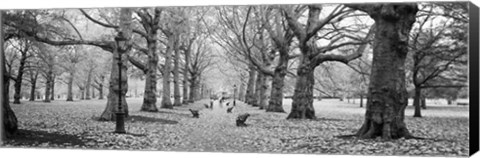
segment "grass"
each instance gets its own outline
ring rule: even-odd
[[[405,121],[411,133],[416,136],[431,138],[426,140],[402,139],[390,141],[372,140],[341,139],[334,136],[354,133],[362,125],[365,108],[360,108],[358,103],[354,104],[326,99],[314,102],[317,120],[286,120],[287,113],[267,113],[262,110],[237,102],[237,106],[231,114],[226,113],[226,107],[215,106],[212,110],[203,108],[203,104],[209,102],[205,100],[172,109],[162,109],[155,113],[139,111],[142,102],[141,98],[128,98],[128,103],[131,117],[126,121],[126,130],[134,135],[119,135],[111,133],[115,127],[114,122],[104,122],[95,120],[105,108],[106,100],[95,100],[68,102],[56,100],[50,103],[24,101],[20,104],[11,104],[18,118],[20,133],[12,139],[7,141],[6,147],[66,148],[150,150],[175,151],[251,152],[286,153],[356,154],[369,155],[418,155],[441,156],[468,156],[469,143],[469,122],[468,107],[460,106],[430,105],[428,109],[422,111],[423,118],[413,118],[413,107],[408,107],[405,112],[406,116]],[[245,122],[250,125],[246,127],[235,127],[235,119],[237,115],[246,112],[253,115]],[[192,118],[188,108],[200,109],[200,118]],[[291,100],[286,99],[284,103],[285,111],[290,111]]]

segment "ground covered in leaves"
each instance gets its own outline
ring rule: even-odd
[[[172,109],[162,109],[155,113],[139,111],[142,99],[127,99],[131,116],[126,123],[126,130],[131,134],[121,135],[112,133],[115,127],[114,122],[104,122],[95,120],[105,108],[106,100],[77,101],[73,102],[57,101],[50,103],[24,101],[20,104],[11,105],[18,117],[20,130],[15,137],[7,141],[5,147],[70,148],[83,149],[117,149],[140,150],[184,151],[241,152],[292,153],[345,154],[378,155],[417,155],[440,156],[467,156],[469,149],[469,130],[468,107],[440,105],[429,106],[427,110],[422,110],[423,118],[413,118],[413,107],[408,107],[406,111],[406,124],[413,135],[430,139],[402,139],[387,141],[377,139],[371,140],[354,139],[354,138],[345,139],[334,137],[340,135],[352,134],[361,127],[365,109],[353,104],[336,100],[323,100],[314,102],[317,120],[286,120],[287,113],[267,113],[262,110],[237,102],[237,106],[232,113],[226,113],[226,107],[215,104],[214,109],[205,109],[203,104],[209,101],[204,100]],[[246,122],[249,126],[245,127],[235,127],[235,119],[237,115],[246,112],[252,115]],[[192,118],[188,108],[200,110],[200,118]],[[290,100],[285,100],[285,110],[290,111]]]

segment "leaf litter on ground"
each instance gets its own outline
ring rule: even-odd
[[[413,135],[430,139],[401,139],[386,141],[379,139],[342,139],[335,136],[355,133],[362,126],[365,109],[353,104],[332,100],[314,101],[317,119],[313,120],[286,120],[287,113],[272,113],[238,102],[232,113],[226,113],[226,105],[220,106],[216,103],[213,109],[206,109],[203,105],[209,100],[203,100],[171,109],[159,109],[159,112],[139,112],[142,100],[129,98],[128,102],[131,117],[126,121],[126,129],[130,134],[121,135],[113,133],[115,122],[97,121],[94,117],[100,115],[106,104],[106,100],[91,100],[71,102],[57,101],[50,103],[24,101],[20,104],[11,105],[18,117],[20,133],[4,145],[8,147],[68,148],[99,149],[157,150],[168,151],[198,151],[221,152],[255,152],[278,153],[301,153],[375,155],[406,155],[439,156],[467,156],[469,151],[469,129],[468,108],[452,106],[440,107],[431,107],[422,111],[424,118],[413,118],[407,114],[413,114],[413,108],[407,107],[405,121],[410,131]],[[252,114],[247,120],[248,127],[235,127],[235,120],[238,114],[248,113]],[[200,118],[193,118],[188,109],[199,109]],[[285,110],[290,111],[289,100],[285,100]]]

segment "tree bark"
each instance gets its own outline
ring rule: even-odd
[[[175,50],[174,63],[174,72],[173,76],[174,86],[174,101],[173,106],[181,106],[182,104],[181,100],[180,87],[180,73],[179,71],[180,67],[179,63],[180,57],[180,52],[179,50]]]
[[[363,95],[360,95],[360,107],[363,107]]]
[[[30,89],[30,96],[29,101],[34,101],[35,99],[36,85],[36,78],[34,78],[33,80],[32,78]]]
[[[307,58],[303,58],[297,71],[297,77],[294,92],[292,105],[292,109],[290,113],[287,117],[287,119],[316,119],[315,112],[313,105],[313,95],[314,75],[314,69],[304,64],[310,63]]]
[[[85,98],[86,100],[90,100],[91,98],[90,90],[91,88],[91,83],[92,79],[93,69],[90,69],[88,72],[87,76],[87,80],[85,86]]]
[[[421,101],[420,96],[421,98],[421,88],[417,87],[416,86],[414,91],[415,91],[413,104],[414,108],[414,113],[413,117],[422,117],[421,112],[421,106],[420,108]]]
[[[12,136],[18,129],[18,122],[14,112],[11,108],[9,104],[9,84],[10,80],[9,75],[6,70],[4,44],[3,39],[4,41],[3,31],[0,31],[0,54],[2,77],[2,94],[3,95],[1,99],[2,101],[1,117],[2,117],[2,124],[0,127],[0,133],[2,134],[0,139],[4,140],[4,138],[8,138]],[[2,12],[0,10],[0,30],[3,30]]]
[[[55,78],[56,78],[54,74],[52,77],[51,87],[50,98],[51,101],[55,100]]]
[[[163,91],[161,104],[161,108],[173,109],[173,106],[170,97],[171,93],[170,92],[171,87],[170,84],[171,68],[171,64],[172,52],[174,51],[175,39],[175,38],[171,37],[174,35],[170,36],[168,41],[169,43],[167,50],[165,54],[165,63],[163,73]]]
[[[51,78],[53,74],[53,72],[52,68],[49,68],[49,70],[47,70],[46,78],[45,91],[45,97],[43,102],[48,102],[46,103],[50,102],[50,96],[51,90],[52,80]]]
[[[21,51],[21,55],[19,67],[17,73],[17,74],[14,85],[15,92],[14,95],[14,100],[13,104],[20,104],[21,94],[21,86],[22,84],[24,71],[27,57],[27,53],[28,49],[27,42],[25,42],[25,49]]]
[[[126,54],[122,54],[122,59],[119,58],[120,54],[118,52],[114,52],[113,57],[114,59],[112,63],[112,67],[109,84],[109,93],[107,97],[107,105],[100,117],[100,120],[105,121],[115,121],[115,112],[117,112],[119,103],[117,102],[121,96],[121,104],[124,114],[125,112],[125,117],[129,117],[129,113],[128,106],[125,96],[128,90],[127,71],[127,63],[125,59],[127,59]],[[122,67],[120,69],[122,76],[119,76],[119,70],[118,63],[120,59],[122,63]],[[121,89],[118,88],[121,83]],[[119,90],[121,95],[119,97]]]
[[[250,66],[249,69],[249,76],[247,86],[246,92],[245,101],[247,104],[253,105],[255,101],[254,102],[255,94],[255,88],[256,72],[255,68],[252,66]]]
[[[191,76],[190,85],[190,93],[189,98],[191,103],[194,102],[197,97],[198,93],[198,81],[197,81],[198,79],[196,74],[192,74]]]
[[[118,35],[126,39],[125,45],[116,45],[112,55],[113,59],[111,70],[109,86],[109,93],[106,107],[104,111],[100,116],[100,120],[106,120],[108,121],[115,120],[115,112],[119,112],[120,108],[124,113],[125,117],[129,117],[128,104],[127,104],[125,96],[128,90],[128,80],[127,67],[128,48],[131,43],[132,26],[131,25],[132,17],[131,13],[131,9],[127,8],[122,8],[120,15],[120,27]],[[119,106],[118,100],[122,101],[121,102],[121,109]],[[121,61],[121,66],[117,64]],[[116,38],[117,43],[119,43]],[[120,70],[121,72],[121,77],[120,74]]]
[[[252,100],[252,106],[256,107],[260,107],[261,101],[260,103],[261,99],[261,94],[263,75],[262,73],[257,71],[256,73],[255,88],[254,94]]]
[[[101,100],[104,99],[103,88],[104,87],[103,82],[105,77],[106,76],[102,75],[100,77],[100,83],[98,85],[99,89],[98,87],[99,94],[99,98],[97,99]]]
[[[156,42],[153,40],[149,42],[148,47],[149,47],[148,52],[149,57],[148,59],[147,68],[145,73],[146,77],[144,95],[144,99],[142,104],[141,111],[154,112],[158,112],[158,109],[156,105],[157,99],[156,92],[157,94],[157,74],[158,56],[156,52]]]
[[[404,121],[404,115],[405,109],[408,103],[408,98],[406,89],[405,62],[408,51],[408,41],[409,33],[416,17],[416,12],[418,11],[417,4],[372,4],[370,5],[353,5],[354,9],[359,9],[368,13],[375,21],[376,27],[376,31],[374,39],[373,56],[372,67],[367,102],[367,106],[364,123],[357,133],[360,138],[373,138],[380,137],[384,139],[395,139],[403,137],[412,137],[407,128]]]
[[[73,85],[74,73],[75,72],[71,71],[69,77],[68,76],[67,91],[67,97],[66,101],[73,101]]]
[[[185,62],[183,74],[183,94],[182,92],[183,97],[182,102],[183,104],[187,104],[189,99],[188,87],[188,74],[190,62],[190,49],[186,51],[185,52]]]
[[[237,89],[237,98],[236,98],[237,100],[245,102],[245,93],[246,91],[244,82],[242,81],[239,86],[239,89]]]
[[[268,105],[268,91],[269,87],[268,80],[269,77],[266,75],[262,74],[260,85],[261,85],[260,89],[260,93],[259,104],[260,109],[266,109]]]

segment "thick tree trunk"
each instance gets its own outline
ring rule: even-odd
[[[169,43],[165,56],[165,63],[163,73],[163,91],[161,104],[161,108],[163,108],[172,109],[173,107],[170,97],[171,94],[170,91],[171,88],[170,83],[171,70],[172,60],[171,62],[172,54],[173,50],[174,52],[175,38],[170,37],[168,41]]]
[[[156,42],[152,41],[148,44],[149,48],[149,56],[147,66],[147,70],[145,73],[146,77],[143,103],[142,104],[141,111],[153,112],[157,112],[158,110],[157,105],[156,107],[157,97],[156,95],[157,91],[157,74],[158,56],[156,52],[155,53],[156,47]]]
[[[70,74],[68,78],[67,89],[67,97],[66,101],[73,101],[73,85],[74,73],[72,72],[70,72]]]
[[[250,66],[249,69],[249,76],[248,80],[246,93],[245,100],[246,103],[252,105],[255,103],[255,85],[256,75],[256,71],[253,66]]]
[[[121,60],[119,57],[120,54],[118,52],[114,52],[111,72],[109,84],[109,93],[107,97],[107,105],[100,117],[100,120],[105,121],[115,121],[115,112],[117,112],[119,108],[119,96],[121,99],[121,103],[122,109],[125,114],[125,118],[129,116],[128,104],[127,104],[125,96],[128,90],[127,71],[127,58],[126,54],[122,54]],[[118,63],[120,59],[122,63],[122,67],[120,68],[121,76],[119,76],[119,67]],[[120,83],[121,85],[121,90],[120,87]]]
[[[415,91],[413,104],[414,108],[414,113],[413,117],[422,117],[421,112],[421,106],[420,108],[421,101],[420,96],[421,98],[421,89],[417,87],[416,86],[414,91]]]
[[[11,108],[9,104],[9,79],[8,75],[5,75],[8,73],[4,73],[3,78],[3,94],[2,105],[3,119],[2,117],[3,123],[3,127],[5,130],[6,136],[7,138],[14,134],[18,129],[18,122],[16,116],[14,112]],[[6,72],[5,65],[2,65],[4,72]],[[0,43],[0,44],[4,45],[1,42]]]
[[[189,67],[191,58],[190,55],[190,48],[184,52],[185,54],[185,61],[183,75],[183,101],[182,99],[183,104],[187,104],[189,100],[189,90],[188,92],[189,87],[188,83],[189,75]]]
[[[175,50],[174,65],[174,72],[173,76],[174,80],[174,101],[173,106],[181,106],[182,104],[181,100],[180,87],[180,67],[179,63],[180,57],[180,52],[179,50]]]
[[[22,84],[24,71],[27,57],[27,53],[28,49],[24,51],[21,51],[21,55],[19,67],[17,72],[17,76],[14,84],[14,88],[15,92],[14,95],[14,99],[13,104],[20,104],[21,94],[21,86]]]
[[[2,91],[2,108],[0,112],[2,112],[0,116],[2,117],[2,124],[0,127],[0,133],[2,134],[0,139],[4,140],[4,138],[8,138],[15,133],[18,129],[18,122],[14,112],[11,108],[9,104],[9,84],[10,80],[9,78],[9,74],[7,74],[5,63],[5,58],[3,37],[3,31],[0,31],[0,56],[2,71],[2,81],[3,83],[1,87],[3,87]],[[0,30],[3,30],[2,12],[0,12]]]
[[[375,21],[376,27],[374,42],[372,68],[368,93],[367,107],[365,116],[365,120],[362,126],[356,134],[361,138],[370,138],[381,137],[384,139],[395,139],[403,137],[411,137],[404,121],[404,115],[405,109],[408,103],[408,99],[405,81],[405,62],[408,51],[408,41],[409,33],[414,22],[416,13],[418,9],[416,4],[375,4],[375,6],[366,10]]]
[[[313,96],[314,74],[314,69],[306,65],[309,61],[303,61],[309,59],[304,58],[301,63],[297,71],[297,75],[295,87],[294,92],[291,112],[287,117],[287,119],[316,119],[315,112],[313,105]]]
[[[99,118],[102,120],[115,120],[115,112],[123,112],[125,117],[129,117],[129,113],[128,106],[125,96],[128,90],[128,76],[127,72],[128,50],[128,45],[131,41],[131,36],[132,32],[131,25],[132,17],[131,10],[127,8],[122,8],[120,15],[120,29],[117,37],[123,38],[127,41],[122,45],[117,45],[114,50],[112,57],[113,57],[109,85],[109,93],[106,107],[104,111]],[[120,43],[116,37],[115,39],[115,43]]]

